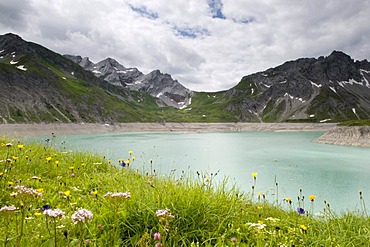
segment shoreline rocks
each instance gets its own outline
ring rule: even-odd
[[[316,143],[329,144],[341,145],[356,146],[370,147],[370,126],[337,126],[323,134],[322,136],[315,140]]]

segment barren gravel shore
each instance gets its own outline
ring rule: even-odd
[[[56,135],[91,134],[121,132],[159,132],[166,131],[189,132],[198,132],[231,131],[271,131],[275,132],[282,131],[290,132],[311,131],[320,131],[324,132],[333,128],[337,124],[333,123],[122,123],[110,124],[88,123],[68,123],[56,124],[0,124],[0,136],[11,138],[29,137],[36,136],[50,135],[53,133]]]

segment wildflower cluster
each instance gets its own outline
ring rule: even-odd
[[[104,196],[104,197],[117,198],[127,198],[125,199],[131,198],[131,196],[130,192],[116,192],[118,193],[107,192]]]
[[[43,214],[48,216],[51,217],[55,218],[59,217],[63,217],[65,214],[62,210],[58,209],[46,209],[48,210],[44,210]]]
[[[18,185],[13,188],[18,192],[12,194],[12,196],[17,197],[15,196],[22,195],[30,195],[38,197],[41,197],[42,195],[42,193],[32,188],[28,188],[22,185]]]
[[[161,209],[156,211],[156,216],[160,218],[162,217],[166,218],[164,217],[173,218],[171,219],[175,218],[175,216],[171,214],[170,209],[166,208],[165,209]]]
[[[11,211],[15,211],[16,209],[17,208],[13,205],[11,206],[5,206],[1,208],[0,207],[0,212]]]
[[[86,209],[82,208],[78,210],[72,215],[72,220],[74,224],[82,223],[86,221],[91,221],[93,217],[93,216],[92,212]]]

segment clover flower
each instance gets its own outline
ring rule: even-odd
[[[59,217],[63,217],[65,214],[62,210],[58,209],[47,209],[46,211],[45,209],[43,214],[48,216],[51,217],[55,218]]]
[[[108,197],[113,198],[120,197],[127,198],[125,199],[131,198],[130,192],[116,192],[118,193],[107,192],[104,196],[104,197]]]
[[[161,234],[159,232],[155,232],[157,233],[154,233],[153,238],[155,240],[160,240],[161,238]]]
[[[86,209],[82,208],[78,210],[72,215],[72,220],[74,224],[77,224],[81,222],[81,223],[87,221],[91,221],[93,217],[93,216],[92,212]]]
[[[164,217],[175,218],[175,216],[174,216],[170,213],[170,209],[166,208],[167,209],[161,209],[156,211],[157,218],[158,217]]]
[[[17,208],[13,205],[11,206],[5,206],[1,208],[0,207],[0,212],[5,211],[15,211],[16,209]]]

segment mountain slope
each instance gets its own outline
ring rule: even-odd
[[[142,92],[148,93],[155,98],[158,105],[161,106],[170,106],[179,109],[184,108],[190,104],[190,99],[193,95],[192,91],[186,88],[176,80],[173,80],[169,74],[162,74],[159,70],[155,70],[146,75],[145,75],[136,68],[127,68],[120,64],[115,60],[111,58],[104,59],[96,64],[92,63],[87,57],[83,58],[81,56],[65,55],[64,56],[72,60],[87,70],[92,71],[96,76],[101,78],[113,85],[121,86],[131,91]]]
[[[90,72],[85,70],[70,60],[37,44],[22,40],[19,36],[12,34],[0,35],[0,122],[6,123],[23,122],[87,122],[147,121],[153,121],[141,104],[137,103],[138,98],[144,99],[149,103],[144,106],[157,108],[154,101],[145,94],[132,94],[125,89],[111,85],[96,77]]]
[[[239,121],[262,121],[266,122],[295,121],[341,121],[351,119],[370,119],[370,64],[367,60],[354,62],[349,56],[341,52],[335,51],[328,57],[298,59],[294,61],[287,62],[280,66],[247,76],[243,77],[240,83],[224,94],[230,99],[225,108],[235,114]]]

